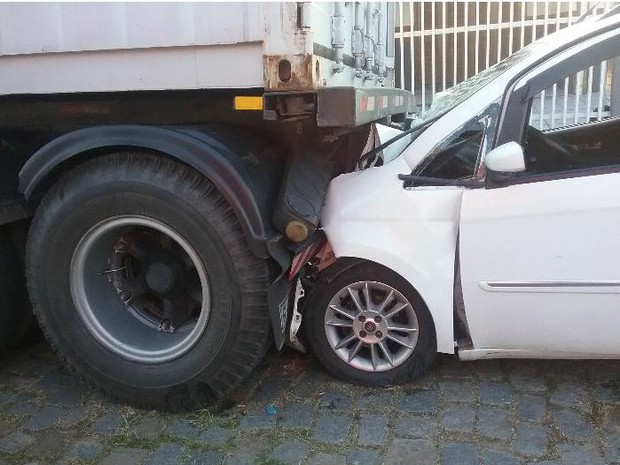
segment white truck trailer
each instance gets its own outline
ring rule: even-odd
[[[54,349],[73,372],[115,397],[143,406],[181,410],[220,401],[254,369],[273,340],[281,348],[290,312],[288,274],[293,255],[313,239],[328,184],[335,175],[353,169],[376,120],[402,118],[413,106],[412,95],[394,88],[394,5],[386,3],[191,3],[159,4],[91,3],[0,4],[0,328],[0,346],[8,347],[30,323],[24,276],[35,316]]]

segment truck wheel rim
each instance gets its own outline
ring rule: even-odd
[[[201,337],[208,323],[211,301],[208,277],[205,267],[193,247],[175,230],[160,221],[139,215],[125,215],[107,219],[92,227],[81,239],[74,252],[71,263],[70,282],[72,298],[81,320],[91,335],[104,347],[126,359],[144,363],[162,363],[179,357],[191,349]]]
[[[325,312],[324,327],[326,338],[332,349],[338,357],[353,368],[370,372],[379,372],[391,370],[405,362],[413,353],[418,340],[419,328],[415,310],[408,300],[397,290],[389,285],[373,281],[360,281],[344,287],[331,299]]]

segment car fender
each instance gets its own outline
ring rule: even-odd
[[[407,173],[409,169],[402,157],[385,166],[340,176],[331,182],[322,216],[323,227],[336,256],[359,258],[371,261],[387,267],[408,281],[425,302],[434,320],[438,352],[454,353],[453,304],[454,271],[458,225],[462,188],[452,187],[440,187],[405,189],[396,176],[401,173]]]

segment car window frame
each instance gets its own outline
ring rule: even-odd
[[[495,137],[499,119],[500,109],[499,102],[495,101],[490,104],[482,111],[467,121],[438,142],[424,159],[418,165],[412,172],[413,175],[419,175],[424,176],[424,173],[440,152],[446,150],[445,144],[457,134],[463,132],[469,127],[485,119],[484,126],[476,160],[473,174],[465,179],[481,180],[481,172],[484,180],[484,157],[490,150],[491,144]]]
[[[617,27],[603,32],[599,35],[588,39],[585,44],[579,44],[550,57],[541,64],[513,81],[507,88],[504,98],[504,103],[497,133],[497,139],[495,147],[514,140],[521,145],[523,139],[524,131],[528,123],[532,99],[551,86],[566,77],[603,61],[620,56],[620,31]],[[486,187],[495,188],[515,184],[521,184],[620,172],[620,164],[601,167],[583,168],[554,173],[538,174],[524,174],[497,185],[491,183]],[[558,57],[566,54],[570,55],[558,61]],[[581,49],[571,53],[571,49],[576,47]]]

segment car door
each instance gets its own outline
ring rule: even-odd
[[[620,146],[615,156],[584,158],[576,148],[551,135],[529,128],[526,122],[533,102],[553,84],[562,83],[579,70],[586,70],[595,63],[613,59],[617,53],[619,40],[615,32],[574,54],[567,52],[524,76],[508,90],[498,138],[499,143],[517,140],[525,149],[526,171],[500,185],[489,185],[484,189],[467,190],[463,195],[461,209],[459,255],[462,290],[468,325],[474,349],[497,355],[549,357],[610,356],[620,353],[620,178]],[[620,131],[620,119],[606,121]]]

